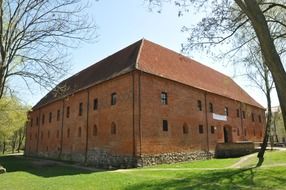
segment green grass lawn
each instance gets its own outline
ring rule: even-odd
[[[0,190],[56,190],[93,190],[102,189],[106,190],[111,189],[124,189],[128,190],[139,189],[149,189],[153,190],[162,189],[177,189],[181,190],[188,189],[209,189],[213,190],[228,189],[247,189],[251,190],[272,189],[286,189],[286,166],[258,168],[234,169],[222,169],[234,164],[239,159],[216,159],[203,161],[187,162],[182,163],[127,170],[111,171],[103,171],[93,172],[68,166],[59,165],[52,162],[47,162],[39,160],[28,159],[21,156],[1,156],[0,163],[7,169],[8,173],[0,175]],[[277,163],[277,162],[286,164],[286,152],[270,152],[266,154],[265,164]],[[206,170],[206,168],[221,168],[217,170]],[[256,162],[251,160],[246,164],[250,165]]]

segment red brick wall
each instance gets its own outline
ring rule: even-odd
[[[67,97],[67,98],[52,103],[31,112],[30,116],[33,120],[33,126],[27,128],[27,136],[32,135],[32,138],[27,138],[26,147],[26,154],[37,154],[55,157],[59,156],[61,144],[61,133],[63,130],[63,139],[62,154],[67,155],[71,155],[71,159],[76,160],[80,160],[83,158],[72,158],[72,155],[84,155],[86,149],[87,113],[88,95],[89,97],[88,132],[88,150],[99,148],[116,155],[133,155],[133,111],[133,92],[132,90],[133,86],[132,73],[128,74],[92,87],[87,90],[84,90]],[[111,107],[111,95],[113,92],[117,92],[117,103]],[[93,111],[93,102],[94,98],[98,98],[98,109]],[[116,125],[116,134],[111,134],[111,125],[113,121]],[[79,103],[83,102],[83,111],[81,116],[79,116]],[[60,120],[57,122],[57,110],[59,109],[61,113]],[[49,112],[52,112],[52,122],[49,124]],[[70,107],[70,113],[69,118],[67,118],[67,107]],[[35,137],[39,129],[39,144]],[[97,134],[92,133],[95,125],[97,126]],[[36,117],[39,117],[39,126],[36,125]],[[45,121],[42,125],[42,119],[43,113],[45,116]],[[70,135],[68,138],[68,128],[70,131]],[[79,128],[81,128],[81,133],[79,136]],[[56,136],[59,130],[59,137]],[[41,138],[41,134],[43,134],[43,138]],[[38,151],[37,148],[37,142],[38,144]],[[50,134],[48,138],[48,133]]]
[[[246,113],[246,120],[236,116],[236,109],[240,109],[241,103],[227,98],[190,87],[162,78],[148,74],[142,72],[141,77],[141,111],[142,149],[142,154],[153,154],[169,152],[178,152],[208,150],[207,138],[209,142],[209,149],[214,150],[217,142],[224,142],[223,127],[228,126],[232,127],[233,142],[244,140],[262,141],[261,132],[265,123],[264,116],[264,111],[249,105],[242,104],[242,108]],[[226,121],[218,121],[213,119],[208,107],[210,102],[213,104],[214,113],[224,115],[224,109],[226,105],[229,111],[229,115]],[[160,96],[161,92],[168,92],[168,105],[163,105],[160,100]],[[169,128],[168,132],[162,131],[162,119],[168,120]],[[185,123],[189,129],[187,134],[184,134],[182,128]],[[202,111],[198,110],[197,102],[200,99],[202,103]],[[199,134],[199,125],[203,125],[204,130],[203,134]],[[255,122],[251,122],[251,112],[255,113]],[[206,121],[205,102],[205,98],[207,102],[207,119]],[[242,130],[247,129],[247,136],[244,138]],[[216,129],[214,134],[211,133],[211,126],[214,126]],[[261,124],[258,121],[258,116],[260,113],[262,120]],[[252,132],[248,132],[255,128],[256,132],[256,137]],[[207,125],[208,127],[208,135],[207,132]],[[243,128],[241,124],[243,122]],[[239,135],[237,131],[239,129]]]
[[[257,141],[261,141],[263,133],[262,129],[265,124],[264,110],[259,109],[227,98],[197,89],[169,80],[137,71],[136,71],[102,83],[76,93],[62,100],[56,101],[31,112],[30,116],[33,120],[33,126],[27,128],[26,154],[30,155],[38,154],[56,158],[60,156],[61,140],[61,135],[63,136],[62,147],[62,156],[68,156],[70,159],[83,161],[86,150],[86,142],[88,145],[88,151],[98,150],[102,150],[114,155],[144,155],[165,153],[172,152],[186,152],[206,150],[214,150],[217,142],[224,142],[223,127],[230,126],[232,131],[232,138],[233,142],[246,140]],[[214,113],[224,115],[224,109],[226,105],[230,111],[226,121],[221,121],[213,120],[212,113],[209,113],[209,105],[210,101],[213,105]],[[162,105],[160,98],[161,92],[167,92],[168,96],[168,105]],[[236,116],[236,109],[241,109],[245,111],[246,115],[245,119]],[[117,92],[117,101],[116,105],[111,106],[111,93]],[[162,130],[163,119],[168,121],[168,132]],[[93,99],[98,98],[98,109],[93,111]],[[116,125],[116,134],[111,134],[111,125],[113,121]],[[81,116],[79,116],[79,102],[83,103],[83,111]],[[202,101],[202,111],[198,110],[197,100]],[[68,105],[70,108],[70,114],[69,118],[65,117]],[[188,128],[188,133],[184,135],[183,130],[184,123]],[[203,125],[204,131],[201,135],[199,132],[199,125]],[[61,112],[60,120],[57,122],[57,109]],[[255,121],[252,123],[251,113],[255,113]],[[49,124],[49,113],[52,112],[52,122]],[[93,129],[96,125],[98,133],[94,134]],[[215,130],[214,134],[211,133],[211,126],[214,126]],[[39,117],[39,126],[36,125],[36,117]],[[258,122],[258,115],[261,115],[262,122]],[[45,116],[45,121],[42,125],[42,119],[43,113]],[[68,137],[67,132],[69,128],[70,136]],[[81,134],[79,137],[79,128],[81,128]],[[88,129],[88,142],[86,138]],[[244,132],[246,129],[246,137]]]

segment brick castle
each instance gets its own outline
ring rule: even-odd
[[[248,141],[258,142],[262,141],[265,119],[264,108],[253,99],[229,77],[182,55],[144,39],[142,39],[63,81],[38,102],[28,114],[29,120],[27,128],[25,155],[46,157],[55,159],[68,160],[93,164],[99,167],[133,167],[158,163],[165,163],[203,158],[213,153],[217,143]]]

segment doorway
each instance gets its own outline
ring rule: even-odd
[[[230,126],[225,126],[223,127],[224,135],[224,142],[227,143],[231,143],[232,141],[232,127]]]

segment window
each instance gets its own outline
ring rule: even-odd
[[[97,110],[98,108],[98,99],[96,97],[93,102],[93,110]]]
[[[225,107],[224,112],[227,117],[229,114],[229,112],[228,107]]]
[[[57,110],[57,121],[61,120],[60,119],[60,110]]]
[[[213,126],[211,126],[211,134],[214,134],[215,132],[215,127]]]
[[[94,125],[93,128],[93,136],[97,136],[97,125]]]
[[[111,128],[111,134],[116,134],[116,124],[113,122],[112,121]]]
[[[256,121],[255,120],[255,118],[254,113],[251,114],[252,118],[252,122]]]
[[[236,115],[238,119],[240,116],[240,110],[238,109],[236,109]]]
[[[49,123],[53,122],[52,121],[52,112],[50,112],[49,115]]]
[[[245,118],[245,111],[242,111],[242,116],[244,120]]]
[[[33,124],[33,119],[31,119],[31,123],[30,125],[32,128]]]
[[[81,137],[81,131],[82,133],[81,128],[82,127],[79,127],[78,130],[78,137]]]
[[[201,100],[198,100],[197,102],[198,110],[201,111],[202,111],[202,105]]]
[[[203,125],[199,125],[199,133],[202,134],[204,133]]]
[[[213,113],[213,104],[211,103],[209,103],[209,112],[212,113]]]
[[[39,118],[37,116],[36,120],[36,124],[38,127],[39,123]]]
[[[68,127],[67,132],[67,138],[71,137],[70,136],[70,129]]]
[[[81,101],[79,104],[79,116],[82,116],[83,108],[83,103]]]
[[[162,128],[163,126],[163,131],[168,131],[168,121],[167,120],[163,120],[163,124]]]
[[[261,123],[261,115],[259,115],[258,118],[259,119],[259,123]]]
[[[183,126],[183,134],[188,134],[188,125],[185,123]]]
[[[117,94],[116,93],[112,93],[111,96],[111,105],[115,105],[116,103],[117,98]]]
[[[168,96],[166,92],[161,92],[161,103],[165,105],[169,104],[168,103]]]
[[[58,140],[59,137],[59,130],[57,130],[57,135],[56,136]]]
[[[70,109],[69,105],[66,109],[66,117],[69,118],[70,114]]]
[[[42,124],[44,124],[45,120],[45,115],[43,113],[42,118]]]

